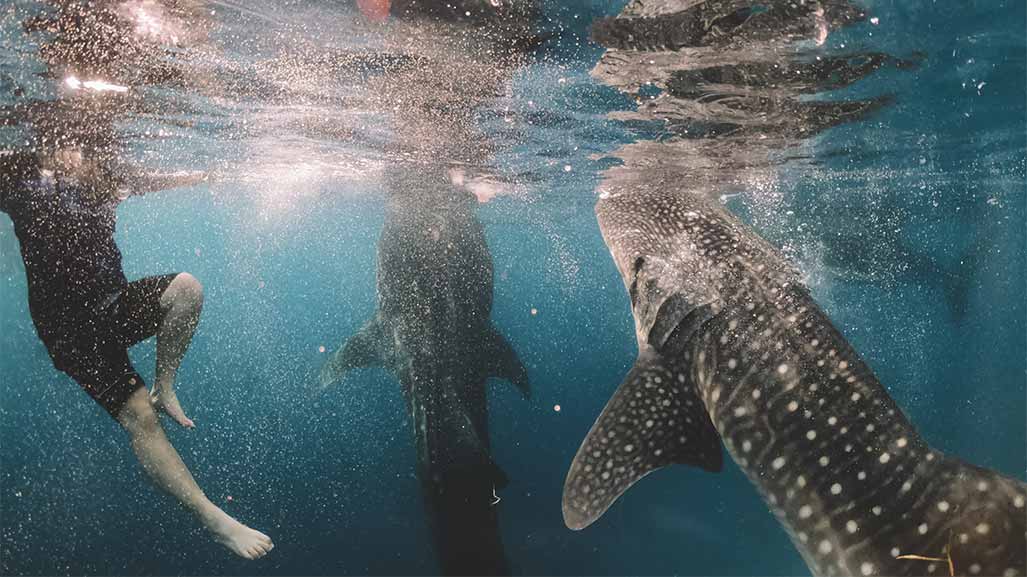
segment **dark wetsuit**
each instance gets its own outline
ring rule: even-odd
[[[123,273],[121,253],[114,240],[118,199],[108,195],[98,203],[83,185],[75,182],[64,182],[35,168],[35,163],[8,155],[0,158],[0,209],[11,217],[19,241],[28,283],[29,308],[38,334],[50,354],[55,367],[71,376],[87,393],[115,417],[127,400],[144,382],[130,363],[127,353],[129,347],[155,334],[164,314],[158,300],[176,275],[152,277],[129,283]]]

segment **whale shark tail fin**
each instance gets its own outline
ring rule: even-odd
[[[381,351],[382,333],[381,326],[376,317],[366,323],[359,332],[345,342],[339,349],[334,352],[322,368],[320,375],[320,380],[322,391],[341,380],[345,373],[354,368],[384,366],[384,359]]]
[[[527,372],[516,352],[509,343],[493,326],[488,337],[489,341],[487,362],[489,363],[489,375],[509,381],[516,386],[525,399],[530,399],[532,392]]]
[[[911,518],[926,519],[926,524],[917,529],[917,533],[897,534],[895,545],[903,555],[896,557],[907,563],[909,567],[898,567],[896,573],[924,572],[923,558],[930,557],[945,559],[952,575],[980,574],[985,575],[1023,575],[1027,564],[1027,483],[950,457],[943,457],[941,465],[933,470],[930,477],[922,479],[921,497],[915,501],[916,510],[905,511]],[[937,530],[940,536],[932,543],[935,548],[922,551],[907,543],[923,543],[922,530],[924,526]]]
[[[685,367],[670,364],[655,352],[644,351],[604,409],[580,447],[568,472],[563,491],[563,513],[566,526],[576,530],[586,527],[600,517],[620,495],[646,474],[670,464],[688,464],[716,473],[722,468],[723,458],[718,435],[694,386]]]

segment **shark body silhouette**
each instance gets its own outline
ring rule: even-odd
[[[476,210],[475,196],[443,178],[443,171],[392,170],[388,176],[389,200],[377,258],[377,311],[372,319],[331,356],[321,372],[323,386],[337,382],[352,368],[380,366],[388,369],[402,385],[413,430],[418,476],[442,573],[448,575],[492,575],[509,573],[498,525],[495,491],[508,483],[505,475],[490,457],[486,382],[491,375],[512,381],[527,396],[531,395],[526,372],[514,350],[491,324],[493,277],[492,260]]]
[[[648,174],[606,184],[596,208],[601,229],[630,295],[640,353],[637,362],[593,426],[574,459],[564,485],[563,512],[568,527],[580,530],[595,521],[619,496],[644,475],[668,464],[683,463],[718,472],[722,465],[721,439],[788,533],[812,572],[819,575],[1024,575],[1027,556],[1025,530],[1027,487],[1024,483],[943,455],[924,441],[868,367],[821,310],[784,258],[718,203],[700,192],[681,190],[679,181]]]

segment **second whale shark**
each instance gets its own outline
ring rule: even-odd
[[[923,439],[864,361],[832,323],[783,254],[734,215],[718,200],[778,178],[785,162],[802,160],[811,138],[832,127],[857,121],[893,100],[887,95],[863,101],[823,96],[889,65],[908,70],[918,63],[878,53],[808,52],[811,44],[820,45],[831,30],[858,22],[862,11],[841,1],[803,3],[701,2],[680,11],[653,15],[652,8],[679,4],[641,0],[625,8],[625,17],[597,26],[594,36],[611,49],[592,74],[625,91],[652,84],[664,92],[649,95],[625,120],[661,121],[667,135],[626,145],[613,155],[624,163],[605,172],[596,208],[600,229],[630,296],[639,351],[638,360],[597,420],[574,458],[564,486],[563,511],[567,526],[578,530],[594,522],[619,496],[644,475],[676,462],[718,472],[723,466],[722,444],[759,492],[815,575],[1027,575],[1027,484],[944,454]],[[684,21],[712,32],[690,43],[687,53],[668,41]],[[857,19],[833,18],[831,13],[853,13]],[[863,261],[882,256],[864,248]],[[709,15],[724,15],[709,26]]]
[[[921,437],[867,365],[826,316],[783,256],[703,191],[684,188],[679,178],[661,178],[656,169],[640,175],[620,166],[604,183],[596,209],[601,229],[630,295],[639,349],[638,360],[591,429],[573,461],[564,486],[563,513],[568,527],[580,530],[595,521],[626,490],[647,473],[678,462],[717,472],[722,467],[721,440],[787,531],[814,575],[1024,575],[1027,564],[1027,484],[940,453]]]
[[[401,383],[413,429],[419,480],[443,575],[495,575],[510,574],[498,527],[496,491],[506,485],[508,479],[490,456],[486,382],[492,376],[513,382],[525,397],[531,396],[527,374],[516,352],[490,322],[493,294],[493,264],[472,193],[448,180],[443,168],[390,169],[385,178],[388,195],[385,223],[377,248],[377,311],[370,321],[333,354],[320,373],[323,387],[339,381],[351,368],[378,366],[387,368]]]

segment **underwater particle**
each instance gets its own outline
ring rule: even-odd
[[[568,164],[563,167],[564,172],[571,172],[573,169],[571,165]]]
[[[532,316],[536,316],[538,312],[539,311],[535,308],[531,308],[530,313]]]
[[[871,17],[870,20],[871,24],[876,25],[880,24],[878,23],[880,22],[878,17]]]
[[[194,250],[194,254],[198,257],[201,256],[201,249],[198,247],[197,246]]]
[[[233,496],[231,495],[227,495],[226,497],[226,501],[229,502],[233,502],[234,500]]]
[[[553,408],[554,411],[556,412],[560,412],[561,410],[561,405],[557,404],[555,404]]]
[[[323,345],[322,345],[318,347],[318,351],[321,353],[323,353],[326,351],[326,347]]]
[[[258,288],[261,289],[265,288],[266,284],[265,281],[262,280],[258,282]]]

